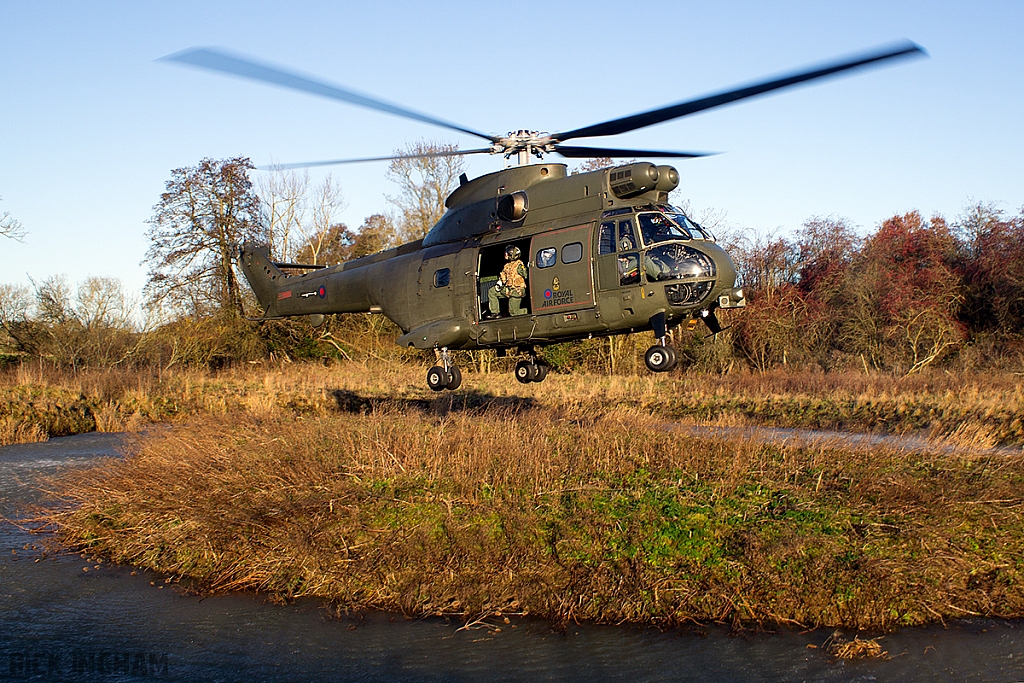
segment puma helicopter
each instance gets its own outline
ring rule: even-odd
[[[490,146],[453,152],[289,164],[289,168],[443,155],[499,154],[519,164],[472,179],[462,175],[459,186],[445,200],[446,212],[423,239],[333,266],[276,262],[265,245],[243,244],[236,258],[268,319],[305,315],[318,326],[327,314],[367,312],[385,315],[401,329],[398,345],[434,351],[438,362],[427,372],[427,386],[436,391],[458,389],[462,377],[449,352],[458,349],[495,349],[500,357],[512,351],[525,357],[515,365],[515,378],[524,383],[545,380],[549,367],[537,351],[554,343],[650,330],[655,342],[645,353],[645,365],[656,373],[674,368],[678,354],[667,342],[667,332],[678,326],[704,324],[713,335],[723,330],[715,312],[747,305],[733,262],[711,233],[669,203],[669,193],[680,184],[676,168],[644,161],[570,175],[565,164],[543,162],[544,155],[554,153],[567,158],[694,158],[704,153],[626,149],[565,145],[568,140],[621,134],[799,84],[926,53],[914,43],[904,43],[717,93],[602,123],[553,134],[521,130],[502,136],[486,134],[276,67],[205,48],[186,50],[163,59],[268,83],[427,123],[486,140]]]

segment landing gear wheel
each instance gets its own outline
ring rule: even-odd
[[[514,372],[516,379],[521,383],[525,384],[535,381],[538,376],[538,366],[527,360],[521,360],[516,364]]]
[[[427,384],[430,389],[437,392],[441,391],[448,387],[453,380],[452,375],[441,366],[433,366],[428,370],[427,377]],[[459,378],[461,381],[461,373]]]
[[[459,368],[453,365],[449,367],[449,372],[451,379],[445,388],[452,391],[456,390],[461,386],[462,378],[462,374]]]
[[[537,382],[542,382],[546,377],[550,369],[550,367],[545,361],[541,361],[535,364],[538,370],[537,375],[534,381]]]
[[[656,345],[649,348],[645,354],[645,363],[650,370],[654,372],[664,372],[671,369],[675,356],[674,350],[666,346]]]
[[[668,365],[664,370],[666,372],[673,370],[677,366],[678,362],[678,355],[674,347],[670,346],[665,346],[664,349],[670,356],[670,361]]]

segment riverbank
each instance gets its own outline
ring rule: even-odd
[[[240,400],[246,409],[194,415],[185,423],[139,436],[124,459],[67,475],[58,485],[62,500],[48,516],[65,544],[114,560],[193,580],[206,591],[259,590],[281,597],[318,596],[342,610],[375,609],[468,617],[524,613],[551,619],[670,624],[705,621],[885,629],[966,616],[1024,617],[1024,463],[1019,455],[848,449],[838,445],[795,446],[667,432],[663,417],[688,398],[678,378],[551,378],[543,385],[519,385],[506,376],[469,375],[462,393],[429,396],[411,373],[400,369],[358,374],[339,367],[288,385],[286,373]],[[1020,386],[955,391],[941,377],[915,386],[950,411],[1020,394]],[[709,397],[743,396],[744,381],[769,397],[788,383],[791,397],[812,378],[707,379]],[[879,399],[879,386],[861,388]],[[728,414],[718,422],[748,419]]]

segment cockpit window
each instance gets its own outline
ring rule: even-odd
[[[602,212],[602,218],[605,218],[632,213],[635,209],[632,207],[623,207],[615,209],[610,210]]]
[[[629,219],[624,221],[619,221],[618,228],[619,241],[618,244],[620,251],[635,250],[637,246],[632,223]]]
[[[644,270],[649,282],[672,280],[700,280],[714,278],[716,272],[714,262],[705,254],[697,250],[681,244],[667,244],[649,249],[644,258]]]
[[[710,233],[673,207],[664,207],[667,213],[641,213],[638,218],[645,243],[649,245],[672,240],[686,240],[693,239],[715,241]]]
[[[616,252],[615,237],[615,221],[602,222],[600,227],[599,254],[602,255]]]
[[[687,230],[693,239],[702,239],[710,241],[715,241],[710,232],[690,219],[681,212],[676,210],[667,214],[676,223]]]
[[[672,240],[687,240],[691,239],[690,231],[682,229],[665,215],[661,213],[643,213],[638,216],[641,234],[645,244],[649,245]]]

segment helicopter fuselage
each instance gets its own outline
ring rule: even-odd
[[[365,312],[384,314],[403,331],[398,344],[423,349],[465,349],[545,346],[563,341],[653,329],[658,336],[682,322],[702,318],[716,331],[715,309],[745,306],[742,291],[735,287],[736,271],[729,256],[706,231],[667,203],[668,192],[678,184],[678,175],[672,167],[640,163],[568,176],[562,163],[514,167],[464,182],[447,200],[448,211],[424,239],[338,265],[290,277],[269,260],[265,249],[243,246],[239,263],[269,317]],[[515,311],[502,300],[500,311],[489,311],[489,290],[498,283],[510,244],[518,248],[526,274],[526,291]]]

